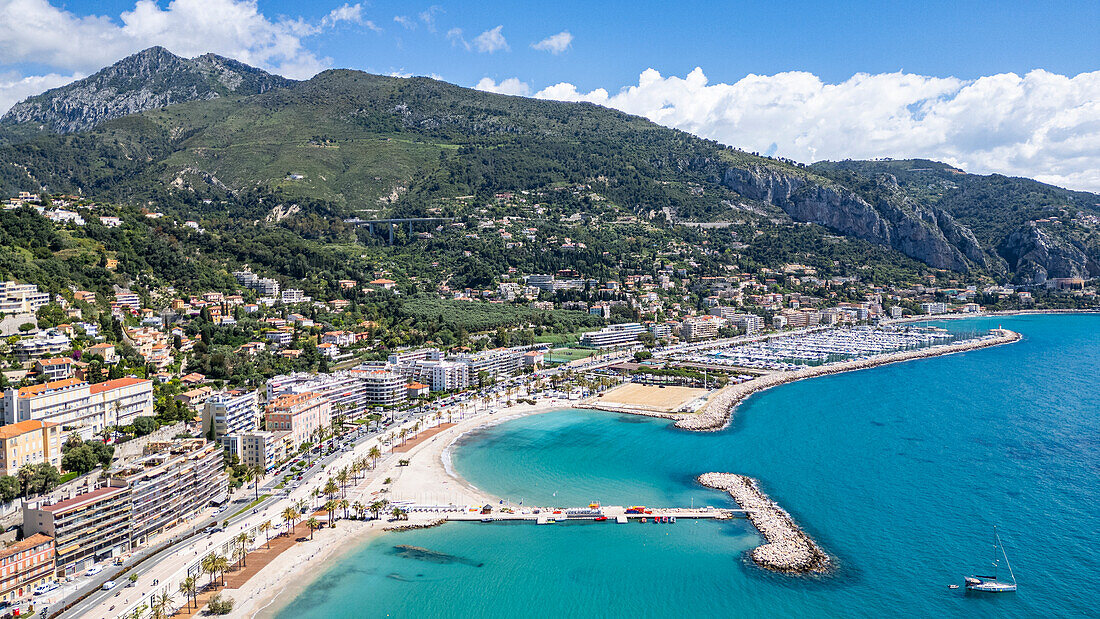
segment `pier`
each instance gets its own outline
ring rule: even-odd
[[[698,508],[602,506],[568,507],[540,507],[522,508],[500,505],[472,506],[440,505],[409,505],[401,507],[411,513],[433,513],[448,521],[482,522],[487,521],[525,521],[543,524],[571,521],[605,521],[615,523],[650,521],[671,522],[675,519],[708,519],[723,520],[738,517],[746,517],[753,509],[732,509],[707,506]]]

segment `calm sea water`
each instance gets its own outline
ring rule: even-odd
[[[753,475],[838,561],[837,573],[819,578],[786,578],[755,569],[744,554],[761,541],[748,522],[680,522],[674,525],[587,523],[547,526],[524,524],[456,524],[374,540],[333,566],[279,615],[283,617],[500,617],[865,616],[978,617],[1096,616],[1100,601],[1097,533],[1100,519],[1100,316],[1022,316],[943,323],[950,329],[988,328],[1001,324],[1025,334],[1018,344],[804,381],[761,393],[741,405],[729,430],[708,434],[685,433],[657,420],[573,410],[514,420],[467,437],[455,452],[454,467],[475,485],[519,503],[578,505],[597,498],[606,504],[731,505],[725,495],[696,486],[693,477],[708,470]],[[946,587],[989,565],[992,525],[997,524],[1020,586],[1018,593],[979,597]],[[428,551],[396,548],[399,543]]]

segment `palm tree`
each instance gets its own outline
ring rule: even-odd
[[[321,494],[320,488],[314,487],[311,492],[311,498],[315,501]]]
[[[345,498],[343,498],[338,501],[338,507],[343,510],[344,514],[344,519],[348,519],[348,513],[349,501]]]
[[[203,557],[203,558],[200,562],[200,568],[202,572],[210,575],[211,579],[210,586],[213,587],[217,571],[217,554],[211,553]]]
[[[172,594],[165,590],[162,594],[154,594],[151,599],[151,605],[154,619],[165,619],[167,616],[167,612],[173,602]]]
[[[266,472],[265,466],[258,464],[252,467],[253,477],[255,481],[255,500],[259,502],[259,492],[260,484]]]
[[[258,531],[265,533],[266,540],[265,544],[268,549],[270,548],[270,538],[269,531],[273,528],[270,520],[266,520],[258,526]]]
[[[294,521],[299,517],[299,513],[292,507],[288,507],[283,510],[281,515],[283,519],[287,524],[287,532],[289,533],[291,527],[290,523]]]
[[[408,519],[407,512],[401,508],[395,506],[391,512],[396,520]]]
[[[324,486],[321,491],[331,500],[340,490],[335,481],[331,478],[329,478]]]
[[[370,511],[372,511],[376,520],[384,509],[385,510],[389,503],[387,499],[383,499],[372,502],[369,507]]]
[[[179,591],[184,595],[188,610],[190,609],[191,599],[192,598],[197,595],[197,586],[194,577],[189,576],[180,582],[179,587]]]
[[[306,523],[310,530],[310,540],[313,540],[314,532],[317,529],[321,527],[321,523],[314,517],[310,517]]]
[[[347,467],[343,467],[337,474],[336,478],[340,485],[341,496],[345,495],[345,488],[349,478]]]
[[[400,437],[402,441],[402,445],[406,445],[406,438],[409,432],[410,431],[406,428],[402,428],[399,433],[399,437]]]
[[[217,570],[221,575],[222,586],[225,587],[225,576],[226,572],[230,569],[230,564],[228,558],[223,556],[217,556],[215,560],[215,565]]]
[[[352,506],[352,510],[356,513],[358,519],[362,520],[365,511],[365,507],[360,501],[356,501]]]
[[[382,453],[379,447],[376,445],[372,446],[367,455],[372,459],[372,469],[376,466],[378,459],[381,457]]]
[[[247,565],[246,555],[247,553],[246,549],[249,542],[249,535],[245,531],[236,536],[234,540],[240,547],[240,556],[239,561],[240,567],[246,567]]]
[[[334,513],[337,506],[337,501],[331,499],[325,503],[323,508],[328,514],[329,523],[330,529],[334,524]]]

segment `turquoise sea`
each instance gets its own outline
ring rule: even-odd
[[[741,405],[727,431],[705,434],[681,432],[664,421],[573,409],[515,420],[469,435],[454,452],[454,467],[475,485],[517,503],[579,505],[597,498],[606,504],[731,505],[726,495],[696,486],[694,476],[707,470],[752,474],[838,562],[837,572],[821,578],[794,578],[765,573],[747,562],[744,554],[761,540],[748,522],[679,522],[673,525],[592,523],[540,526],[529,524],[458,524],[376,539],[331,566],[278,617],[734,617],[840,617],[919,616],[981,617],[1096,616],[1100,611],[1098,536],[1100,522],[1100,315],[1044,315],[945,322],[947,328],[965,330],[1003,325],[1025,335],[1015,344],[803,381],[758,394]],[[992,525],[997,524],[1020,586],[1016,594],[975,596],[946,587],[989,565]],[[421,547],[430,553],[397,548],[396,544]]]

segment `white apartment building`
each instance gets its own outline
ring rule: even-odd
[[[284,437],[288,436],[288,432],[274,432],[263,430],[254,430],[229,435],[224,438],[223,444],[231,456],[236,455],[242,463],[248,466],[263,466],[265,470],[271,470],[286,458]]]
[[[681,338],[689,342],[712,339],[717,338],[719,327],[719,323],[722,319],[717,316],[706,315],[708,316],[698,316],[686,318],[681,324],[680,333]]]
[[[947,304],[940,302],[929,302],[927,303],[922,303],[921,306],[922,311],[928,314],[942,314],[947,312]]]
[[[469,385],[469,368],[467,364],[455,361],[439,360],[416,360],[410,363],[394,366],[392,370],[406,380],[427,383],[432,391],[456,391],[466,389]]]
[[[511,375],[519,372],[523,369],[523,358],[524,350],[505,348],[498,348],[474,353],[465,353],[453,356],[449,360],[467,365],[470,380],[475,380],[483,370],[490,376]]]
[[[388,363],[394,365],[402,365],[412,363],[419,360],[438,360],[442,359],[442,354],[440,350],[436,348],[423,348],[419,349],[399,351],[388,355]]]
[[[304,295],[303,290],[297,289],[284,289],[281,294],[281,302],[285,304],[291,304],[302,303],[311,301],[311,297]]]
[[[583,333],[579,343],[584,346],[601,348],[622,345],[637,341],[638,337],[647,331],[640,323],[622,323],[608,326],[598,331]]]
[[[151,380],[132,378],[122,378],[92,385],[77,379],[69,379],[16,389],[12,388],[5,391],[2,403],[3,420],[6,425],[28,420],[40,420],[60,424],[64,432],[77,431],[84,441],[93,438],[97,432],[107,427],[131,424],[137,416],[153,416],[153,389]]]
[[[711,315],[719,316],[725,319],[729,325],[739,328],[747,335],[752,335],[761,332],[764,328],[764,321],[763,317],[753,314],[738,312],[736,308],[722,306],[711,308],[708,313]]]
[[[259,391],[229,391],[213,394],[205,401],[202,418],[203,434],[219,442],[228,435],[257,429],[261,414],[259,406]]]
[[[32,313],[49,303],[50,298],[48,293],[39,291],[36,285],[30,284],[23,284],[13,281],[2,281],[0,285],[0,315]]]
[[[298,373],[274,377],[267,382],[267,398],[269,402],[280,396],[288,394],[317,393],[322,395],[332,403],[334,414],[344,414],[352,418],[368,412],[374,406],[395,404],[405,399],[405,378],[379,367],[359,366],[351,370],[322,374]]]
[[[121,291],[115,294],[115,304],[121,307],[127,307],[133,309],[141,309],[141,304],[140,297],[135,293],[128,291]]]

